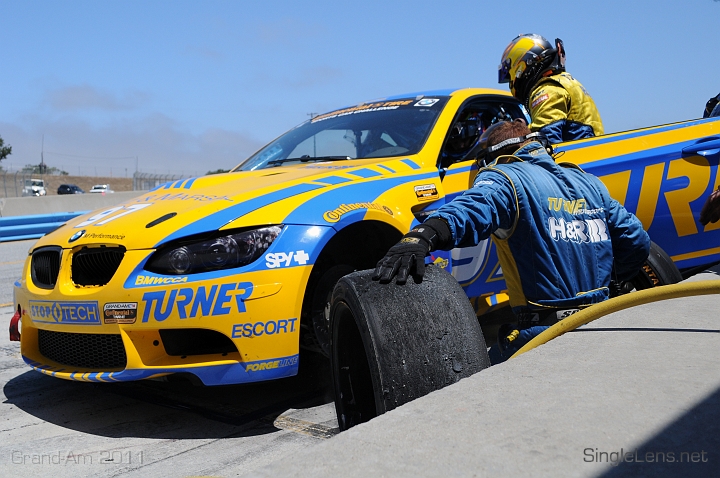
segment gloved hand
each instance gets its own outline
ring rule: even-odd
[[[401,285],[406,283],[408,275],[413,271],[416,278],[423,278],[425,271],[425,257],[429,252],[431,247],[429,242],[423,238],[418,236],[409,236],[412,232],[402,238],[401,241],[389,249],[385,256],[377,265],[372,280],[378,280],[382,283],[389,283],[397,275],[396,283]]]
[[[707,199],[700,213],[700,222],[702,225],[706,225],[711,222],[717,222],[720,218],[720,185]]]
[[[409,232],[395,245],[386,253],[385,257],[378,262],[372,280],[378,280],[382,283],[388,283],[397,276],[396,283],[401,285],[406,283],[408,275],[412,273],[417,281],[423,278],[425,271],[425,256],[431,251],[438,247],[445,247],[452,238],[449,227],[443,219],[431,218],[416,227]]]

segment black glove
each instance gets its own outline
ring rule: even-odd
[[[385,257],[378,262],[372,280],[378,280],[382,283],[388,283],[396,276],[396,283],[401,285],[406,283],[408,275],[412,273],[416,280],[421,280],[425,272],[425,256],[439,245],[445,244],[451,237],[449,226],[443,220],[430,218],[427,222],[415,227],[409,232],[395,245],[386,253]]]
[[[430,243],[421,237],[415,237],[409,236],[412,232],[402,238],[401,241],[389,249],[385,256],[377,265],[372,280],[378,280],[382,283],[389,283],[397,275],[396,283],[401,285],[406,283],[409,274],[412,270],[416,278],[423,278],[425,271],[425,256],[430,252]]]

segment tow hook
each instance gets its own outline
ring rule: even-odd
[[[10,341],[21,341],[21,336],[19,328],[19,324],[21,319],[21,315],[19,310],[17,310],[11,319],[9,329]]]

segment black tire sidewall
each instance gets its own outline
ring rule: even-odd
[[[382,284],[371,280],[372,271],[361,271],[346,276],[339,280],[333,292],[331,315],[332,344],[331,365],[336,396],[336,408],[341,429],[349,424],[341,422],[346,411],[346,402],[359,403],[341,394],[349,369],[341,356],[351,347],[366,357],[348,361],[349,364],[367,364],[366,376],[362,380],[365,386],[372,386],[372,399],[362,391],[363,396],[374,403],[375,414],[379,415],[426,394],[444,387],[490,366],[483,335],[476,316],[465,293],[454,278],[444,270],[430,265],[421,284],[410,279],[406,285]],[[368,405],[358,407],[368,413],[372,407]],[[356,328],[351,333],[346,330],[350,323]],[[362,346],[347,341],[362,340]]]
[[[325,309],[332,295],[333,290],[338,281],[344,276],[354,271],[355,267],[345,264],[339,264],[331,267],[324,271],[317,283],[313,292],[310,313],[310,318],[315,336],[323,354],[330,357],[330,349],[331,336],[329,320],[325,316]]]
[[[641,290],[649,288],[677,283],[683,280],[682,275],[672,260],[664,250],[655,243],[651,241],[650,250],[649,255],[638,274],[632,281],[633,284],[637,290]]]
[[[340,329],[335,322],[342,317],[342,320],[350,320],[345,314],[351,315],[359,335],[367,364],[367,371],[368,378],[371,382],[373,391],[382,390],[382,383],[380,377],[380,369],[373,345],[373,339],[367,324],[371,322],[367,320],[366,312],[362,303],[357,300],[357,294],[352,283],[341,279],[337,283],[333,292],[331,315],[332,346],[330,356],[334,390],[336,411],[341,430],[345,430],[356,423],[346,422],[348,414],[352,414],[356,410],[348,410],[340,396],[344,394],[340,367],[345,364],[345,360],[341,356],[347,346],[345,337],[340,337]],[[375,394],[374,399],[375,408],[373,416],[387,412],[381,400]]]

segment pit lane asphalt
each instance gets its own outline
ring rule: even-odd
[[[341,434],[304,453],[296,453],[255,472],[252,476],[334,478],[377,476],[400,477],[497,476],[526,477],[655,477],[659,476],[720,477],[720,297],[716,294],[660,301],[615,312],[561,336],[510,361],[489,368],[444,389],[427,395]],[[720,280],[720,265],[687,280]]]
[[[215,387],[195,386],[184,380],[171,382],[149,381],[108,384],[72,382],[51,378],[29,369],[21,359],[19,343],[8,341],[8,327],[12,313],[12,285],[20,277],[25,258],[34,241],[0,243],[0,443],[0,476],[65,477],[89,476],[174,477],[206,475],[235,476],[246,474],[287,454],[314,446],[338,433],[326,361],[313,354],[301,354],[299,376],[286,379],[256,384]]]
[[[334,437],[335,414],[321,380],[313,381],[296,397],[293,381],[278,381],[250,386],[199,388],[180,383],[144,382],[105,385],[67,382],[29,371],[21,361],[17,344],[0,340],[0,379],[4,396],[0,409],[0,476],[190,476],[194,475],[275,477],[458,476],[718,476],[720,469],[720,317],[718,296],[698,296],[649,304],[611,314],[506,363],[500,364]],[[7,256],[6,244],[0,244],[0,278],[19,276],[23,258]],[[720,280],[720,266],[688,280]],[[12,307],[0,308],[0,325],[6,330]],[[12,244],[12,252],[24,255],[32,242]],[[57,460],[64,464],[34,465],[31,460]],[[0,304],[10,302],[11,296],[0,295]],[[112,464],[100,464],[106,458],[116,458]]]

